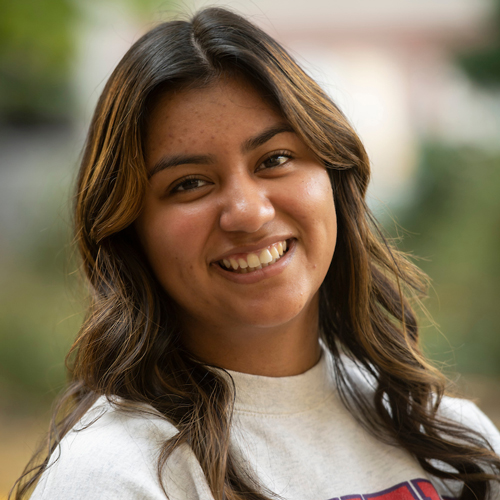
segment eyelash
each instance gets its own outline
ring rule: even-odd
[[[286,164],[290,160],[294,158],[291,152],[286,150],[271,152],[265,159],[261,161],[256,171],[265,170],[276,168]],[[170,193],[175,193],[191,191],[198,188],[194,187],[181,189],[184,185],[190,181],[196,181],[207,182],[195,175],[189,175],[182,179],[173,186]],[[281,157],[287,158],[283,163],[265,168],[260,167],[270,160],[275,159]]]
[[[172,193],[185,192],[190,191],[194,189],[197,187],[193,187],[185,189],[180,189],[183,185],[190,181],[196,181],[207,182],[195,175],[190,175],[185,177],[175,184],[172,188],[170,192]]]
[[[277,165],[265,168],[266,169],[270,169],[274,168],[279,167],[287,163],[287,161],[288,161],[294,158],[291,152],[286,150],[281,150],[283,151],[276,151],[271,153],[263,160],[259,166],[259,167],[269,160],[274,159],[280,157],[285,157],[286,161]],[[261,169],[259,168],[258,167],[257,171]]]

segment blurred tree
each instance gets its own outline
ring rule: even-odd
[[[423,258],[418,265],[431,276],[439,300],[433,300],[428,308],[444,334],[439,336],[433,328],[424,328],[423,334],[424,344],[434,359],[451,363],[460,372],[469,372],[500,375],[500,336],[497,329],[500,324],[500,309],[497,304],[500,293],[500,260],[498,256],[500,239],[500,155],[468,148],[451,147],[435,144],[427,144],[423,149],[422,160],[416,184],[415,200],[398,215],[398,221],[409,233],[402,242],[402,248]]]
[[[500,0],[495,0],[495,14],[492,19],[492,27],[494,31],[494,38],[488,46],[481,49],[470,52],[464,53],[458,56],[458,61],[460,65],[466,72],[473,81],[485,86],[497,86],[500,82]]]
[[[469,372],[500,375],[500,336],[497,329],[500,324],[500,309],[497,304],[500,293],[500,262],[498,250],[500,244],[500,153],[489,153],[475,149],[434,144],[427,144],[423,148],[415,201],[400,216],[402,226],[420,237],[402,243],[418,255],[427,259],[418,264],[432,277],[439,300],[433,301],[430,310],[444,335],[437,335],[433,328],[424,333],[424,344],[435,359],[448,362],[459,372]],[[457,61],[474,83],[495,90],[500,84],[500,0],[494,0],[495,10],[491,23],[493,36],[487,46],[457,55]]]
[[[0,0],[0,124],[31,124],[64,121],[71,119],[73,108],[73,102],[70,83],[72,62],[75,52],[75,28],[84,17],[82,0]],[[133,11],[135,16],[146,17],[150,16],[159,0],[86,0],[85,5],[93,4],[98,6],[105,2],[124,5]]]
[[[40,2],[31,0],[0,0],[0,84],[0,120],[9,123],[20,124],[68,118],[68,108],[70,104],[69,79],[70,63],[74,47],[71,31],[76,18],[76,8],[71,0],[45,0]]]

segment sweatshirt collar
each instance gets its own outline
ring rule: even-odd
[[[333,371],[333,360],[331,354],[327,351],[323,350],[321,357],[317,364],[302,374],[285,377],[273,377],[253,375],[239,372],[227,371],[234,381],[236,391],[234,408],[236,412],[246,412],[272,414],[289,414],[307,411],[320,405],[335,392],[335,385]]]

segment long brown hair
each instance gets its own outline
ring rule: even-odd
[[[333,260],[320,292],[320,330],[325,344],[333,354],[343,400],[372,433],[411,452],[427,472],[439,478],[460,480],[464,485],[460,499],[487,499],[490,480],[500,480],[500,461],[480,434],[441,418],[437,412],[445,387],[443,377],[426,362],[419,349],[417,319],[410,302],[425,294],[426,277],[384,238],[364,201],[370,174],[369,160],[361,142],[339,109],[276,41],[244,19],[224,9],[210,8],[197,13],[190,21],[172,21],[155,27],[131,47],[111,76],[101,96],[92,121],[80,169],[75,200],[75,234],[91,296],[87,316],[67,359],[71,382],[60,404],[40,463],[27,467],[24,479],[18,484],[16,498],[23,498],[45,470],[50,455],[63,437],[101,395],[118,396],[113,403],[127,410],[145,402],[175,425],[179,433],[164,443],[157,470],[160,480],[164,463],[176,448],[186,442],[197,456],[215,499],[269,499],[269,495],[239,468],[229,447],[233,391],[224,377],[197,360],[183,348],[173,304],[152,273],[131,225],[140,212],[147,179],[143,156],[143,131],[150,110],[159,94],[178,87],[206,85],[229,73],[246,78],[275,106],[328,169],[333,188],[338,222],[338,241]],[[376,388],[371,398],[356,388],[343,364],[344,353],[373,376]]]

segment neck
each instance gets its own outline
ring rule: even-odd
[[[318,361],[321,355],[321,349],[319,344],[317,308],[309,308],[297,317],[283,325],[268,327],[204,325],[200,328],[188,321],[184,321],[184,344],[192,353],[206,363],[237,372],[273,377],[283,377],[301,374],[313,367]]]

